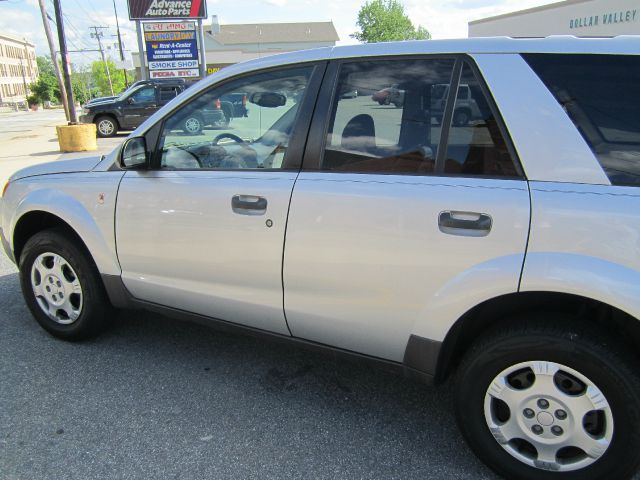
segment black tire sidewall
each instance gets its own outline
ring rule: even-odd
[[[606,479],[629,478],[635,469],[634,462],[624,462],[620,460],[629,456],[630,447],[640,448],[640,422],[639,415],[640,401],[638,393],[620,375],[618,365],[603,352],[595,351],[579,343],[549,335],[530,335],[516,338],[506,338],[487,349],[480,351],[462,367],[456,386],[456,415],[461,431],[477,455],[493,469],[509,478],[518,479]],[[493,437],[484,418],[484,399],[488,386],[501,371],[519,363],[537,360],[552,361],[572,368],[589,378],[603,393],[611,406],[614,422],[614,434],[607,452],[597,461],[586,468],[571,472],[550,472],[527,466],[510,455]]]
[[[47,230],[36,234],[28,240],[21,254],[19,265],[21,289],[28,307],[35,318],[44,329],[56,337],[68,340],[81,340],[96,335],[106,326],[111,307],[108,301],[96,267],[83,251],[74,245],[70,238],[56,230]],[[41,309],[35,297],[31,284],[31,271],[33,263],[39,255],[47,252],[56,253],[64,258],[71,266],[75,272],[82,287],[83,303],[80,315],[76,321],[67,325],[59,324],[48,317]]]
[[[469,113],[463,110],[460,110],[454,113],[454,125],[459,126],[465,126],[468,124],[469,120]]]

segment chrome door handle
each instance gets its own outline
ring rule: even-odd
[[[490,232],[492,227],[492,217],[488,214],[473,212],[451,211],[444,211],[439,214],[438,224],[440,231],[447,234],[462,236],[477,237],[487,236]]]
[[[262,215],[266,213],[267,205],[267,199],[263,197],[251,195],[234,195],[232,198],[231,204],[233,212],[242,215]]]

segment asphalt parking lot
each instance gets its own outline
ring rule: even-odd
[[[363,365],[285,345],[211,330],[206,327],[174,321],[153,314],[125,312],[115,318],[113,327],[106,335],[89,342],[73,344],[55,340],[37,326],[22,300],[16,268],[0,253],[0,476],[3,480],[26,479],[285,479],[297,478],[330,479],[482,479],[495,478],[468,450],[457,430],[452,413],[450,387],[433,389]]]

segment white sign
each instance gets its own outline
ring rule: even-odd
[[[187,69],[198,68],[198,60],[172,60],[170,61],[153,61],[149,62],[149,68],[152,70],[170,70]]]
[[[164,70],[153,70],[149,71],[151,79],[181,78],[192,78],[199,77],[199,71],[196,67],[196,69],[186,69]]]
[[[164,22],[144,23],[143,21],[143,28],[144,32],[154,32],[177,31],[188,31],[195,30],[196,26],[195,22]]]

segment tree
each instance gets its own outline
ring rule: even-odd
[[[359,11],[357,23],[360,30],[350,36],[362,42],[368,43],[394,41],[409,40],[416,40],[431,39],[430,33],[422,26],[415,27],[405,12],[402,4],[397,0],[373,0],[364,4]]]
[[[30,89],[31,93],[30,100],[36,103],[42,103],[46,101],[57,102],[60,97],[60,92],[58,83],[55,74],[53,65],[51,61],[50,57],[39,56],[36,60],[38,65],[39,75],[38,80],[30,85]]]
[[[91,71],[94,83],[100,91],[102,95],[111,95],[111,91],[107,74],[104,62],[100,61],[94,61],[91,65]],[[107,63],[109,67],[114,94],[118,94],[126,88],[124,73],[122,69],[118,69],[115,64],[111,59],[107,59]]]
[[[50,56],[38,56],[36,59],[38,70],[40,75],[45,74],[49,74],[55,77],[55,73],[54,66],[51,60]]]

